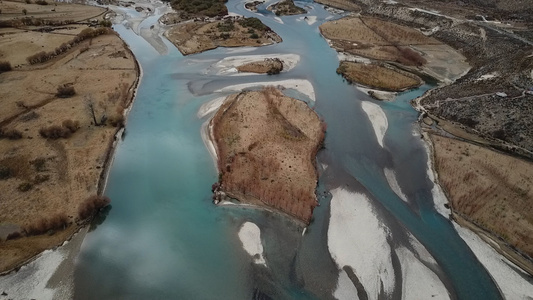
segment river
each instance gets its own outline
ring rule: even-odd
[[[230,0],[227,5],[230,12],[259,18],[283,38],[283,42],[275,45],[237,50],[222,48],[184,57],[166,39],[159,42],[167,49],[161,53],[122,23],[113,27],[132,49],[142,68],[143,75],[128,121],[124,137],[118,146],[109,176],[106,193],[112,200],[112,207],[96,220],[86,236],[76,263],[74,293],[76,299],[339,299],[358,297],[362,299],[425,299],[429,295],[439,299],[502,299],[497,286],[449,221],[435,210],[432,190],[434,186],[428,175],[427,152],[416,126],[417,113],[408,102],[433,86],[427,85],[401,94],[392,102],[378,102],[345,81],[335,71],[338,65],[337,54],[319,34],[318,26],[326,20],[341,17],[312,2],[296,2],[306,7],[318,21],[309,23],[300,16],[281,17],[281,22],[260,6],[261,15],[245,10],[242,1]],[[251,82],[278,81],[287,79],[309,80],[314,87],[316,102],[309,102],[328,125],[325,146],[316,159],[320,174],[318,191],[320,206],[315,209],[313,222],[305,231],[300,225],[276,213],[240,206],[214,206],[211,200],[211,184],[217,181],[217,170],[200,134],[206,119],[196,117],[202,104],[229,93],[215,92],[222,87]],[[214,63],[228,56],[270,54],[298,54],[301,60],[292,70],[273,76],[262,75],[240,76],[218,75],[206,71]],[[260,230],[266,265],[256,264],[244,249],[238,233],[245,221],[256,224]],[[383,124],[383,111],[387,125],[381,145],[373,125]],[[158,14],[141,22],[139,28],[147,29],[157,23]],[[308,101],[301,93],[288,89],[287,94]],[[136,10],[121,8],[127,14],[137,16]],[[370,120],[367,109],[378,113]]]

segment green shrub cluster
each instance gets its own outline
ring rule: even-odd
[[[263,31],[270,31],[270,28],[262,23],[258,18],[253,17],[251,18],[245,18],[238,20],[238,23],[242,26],[247,28],[251,28]]]
[[[222,16],[227,15],[228,11],[226,5],[224,4],[228,1],[226,0],[173,0],[170,1],[173,8],[177,10],[181,10],[189,14],[197,16],[204,16],[211,17]]]

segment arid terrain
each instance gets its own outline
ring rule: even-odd
[[[365,62],[368,66],[348,64],[341,60],[339,71],[352,82],[374,87],[384,90],[391,91],[414,87],[422,83],[417,74],[433,77],[444,82],[452,80],[461,75],[468,69],[468,65],[464,62],[465,58],[452,48],[431,37],[426,36],[418,30],[374,17],[363,16],[359,17],[348,17],[338,20],[326,22],[319,27],[322,35],[330,41],[331,46],[351,60]],[[367,69],[371,68],[379,72],[373,80],[367,79],[363,81],[363,77],[354,75],[355,67]],[[402,75],[412,78],[419,82],[407,84],[402,87],[398,88],[398,80]],[[344,70],[352,69],[352,81]],[[374,66],[370,66],[367,61],[371,62]],[[387,76],[381,76],[385,71]],[[379,85],[375,80],[379,78]]]
[[[497,238],[501,238],[506,241],[514,248],[519,249],[529,256],[533,257],[533,203],[533,163],[466,142],[437,135],[430,135],[435,149],[435,167],[439,175],[439,181],[447,192],[450,202],[449,204],[453,212],[482,228],[494,233]]]
[[[496,0],[488,1],[466,0],[460,5],[446,1],[410,0],[389,3],[366,0],[354,1],[362,10],[360,18],[348,18],[326,23],[321,26],[322,35],[331,40],[331,45],[339,51],[373,60],[381,60],[396,66],[400,63],[407,67],[402,69],[431,77],[440,85],[412,102],[416,109],[422,112],[423,129],[453,135],[456,139],[445,138],[434,134],[431,140],[434,144],[437,174],[448,197],[453,214],[464,225],[470,224],[482,236],[488,236],[500,243],[496,249],[516,258],[528,273],[532,273],[531,263],[533,231],[533,222],[531,186],[533,182],[529,169],[533,155],[533,73],[533,16],[533,7],[517,0],[505,1]],[[416,67],[403,64],[401,48],[414,50],[422,58]],[[320,0],[325,4],[338,7],[334,1]],[[364,79],[358,78],[362,85]]]
[[[108,204],[108,199],[97,197],[103,190],[107,166],[111,156],[116,134],[124,123],[125,113],[131,102],[139,73],[134,57],[119,37],[108,27],[110,23],[101,20],[107,10],[95,7],[57,3],[44,5],[5,1],[0,4],[1,13],[0,20],[3,25],[0,29],[0,62],[11,67],[0,75],[0,96],[2,108],[0,112],[0,220],[0,272],[12,269],[43,250],[60,244],[74,233],[94,209]]]
[[[218,20],[198,21],[181,23],[174,26],[165,33],[165,36],[179,49],[182,54],[187,55],[201,52],[219,47],[261,46],[281,42],[281,38],[274,32],[257,18],[226,17],[224,20]]]
[[[229,96],[211,121],[213,139],[216,144],[220,181],[213,186],[216,201],[224,199],[225,195],[243,202],[271,207],[286,213],[306,223],[310,222],[314,207],[318,205],[315,193],[318,178],[314,163],[316,154],[324,139],[325,127],[317,115],[306,103],[283,95],[279,90],[270,87],[259,91],[243,92]]]

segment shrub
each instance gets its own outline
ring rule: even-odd
[[[80,206],[78,212],[79,217],[81,220],[86,219],[92,216],[98,211],[103,208],[109,205],[111,201],[107,196],[99,196],[95,195],[86,199]]]
[[[26,192],[30,190],[30,188],[31,190],[33,186],[32,184],[28,182],[23,182],[25,183],[21,183],[17,188],[18,190],[22,192]]]
[[[48,5],[48,2],[44,0],[36,0],[35,3],[35,4],[42,5]]]
[[[27,4],[31,4],[31,0],[25,0],[26,5]]]
[[[34,111],[33,111],[21,116],[20,119],[21,121],[26,122],[39,118],[39,114],[38,114]]]
[[[11,168],[4,166],[0,165],[0,180],[3,180],[11,178],[13,176],[13,172]]]
[[[0,61],[0,73],[11,71],[12,69],[11,63],[7,61]]]
[[[26,9],[22,9],[22,12],[25,16],[27,14],[27,10]]]
[[[49,180],[50,179],[50,175],[46,175],[38,174],[39,175],[35,176],[33,183],[37,185],[38,184],[40,184]]]
[[[62,126],[70,130],[72,134],[73,133],[74,133],[80,128],[79,121],[75,121],[68,119],[63,121]]]
[[[76,92],[73,86],[65,84],[66,85],[61,85],[57,87],[57,91],[56,96],[60,98],[68,98],[73,96],[77,93]]]
[[[69,219],[64,213],[60,213],[48,219],[44,218],[39,219],[38,221],[31,224],[25,227],[25,230],[28,235],[36,235],[43,234],[52,230],[59,230],[63,229],[67,227],[69,223]]]
[[[17,239],[23,236],[22,235],[20,232],[16,231],[14,232],[13,232],[7,235],[6,240],[12,240]]]
[[[40,135],[44,138],[50,139],[69,138],[72,134],[72,132],[67,128],[55,125],[53,125],[45,128],[41,128],[39,131]]]
[[[22,138],[22,132],[18,131],[20,130],[12,129],[8,130],[2,129],[0,129],[0,139],[5,138],[12,140],[17,140]]]
[[[112,116],[107,119],[108,124],[109,124],[114,127],[120,127],[124,126],[125,117],[121,114],[117,114]]]
[[[34,166],[34,167],[37,172],[41,172],[46,170],[46,160],[43,158],[38,158],[30,162],[30,164]]]
[[[103,27],[112,27],[112,22],[109,20],[103,20],[99,22],[99,25]]]
[[[251,28],[263,31],[264,30],[268,31],[271,29],[270,28],[262,23],[258,18],[253,17],[251,18],[246,18],[238,20],[238,22],[241,26],[249,28]]]
[[[400,50],[401,57],[397,60],[401,63],[406,65],[410,65],[421,66],[423,65],[428,61],[417,52],[409,48],[403,47],[404,48],[398,48],[399,52]]]
[[[259,37],[260,36],[256,33],[254,33],[250,35],[250,38],[254,39],[258,39]]]

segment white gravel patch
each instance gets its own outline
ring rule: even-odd
[[[362,108],[367,115],[370,120],[380,146],[383,147],[383,142],[386,132],[388,128],[388,121],[386,116],[382,108],[378,105],[374,103],[366,101],[362,101]]]
[[[349,192],[340,188],[332,190],[330,225],[328,229],[328,250],[340,270],[345,266],[351,267],[365,289],[370,299],[377,299],[382,287],[386,296],[391,295],[395,284],[394,271],[391,259],[391,249],[387,241],[390,232],[378,219],[374,213],[369,199],[363,194]]]
[[[65,258],[65,255],[59,247],[58,250],[47,250],[42,253],[33,261],[25,265],[17,272],[0,277],[0,291],[4,292],[8,294],[5,299],[29,299],[50,300],[58,298],[54,296],[55,290],[47,287],[47,283]]]
[[[238,235],[243,245],[244,250],[251,256],[253,257],[254,263],[259,264],[266,266],[266,261],[263,255],[263,247],[261,241],[260,235],[260,231],[259,227],[255,224],[250,222],[245,222],[241,227],[239,231]]]
[[[410,250],[404,247],[399,247],[396,251],[401,264],[402,274],[402,299],[406,300],[415,299],[433,299],[437,300],[442,299],[450,299],[447,289],[434,272],[419,261]]]
[[[401,198],[404,202],[408,202],[407,196],[402,192],[401,188],[398,183],[395,172],[391,169],[385,168],[384,173],[388,183],[391,188],[399,198]]]
[[[514,300],[521,299],[532,299],[533,291],[533,284],[525,280],[523,276],[532,278],[517,267],[518,272],[511,268],[512,262],[511,262],[497,252],[472,231],[466,228],[460,226],[454,222],[455,228],[461,237],[467,244],[490,274],[504,295],[506,299]]]

